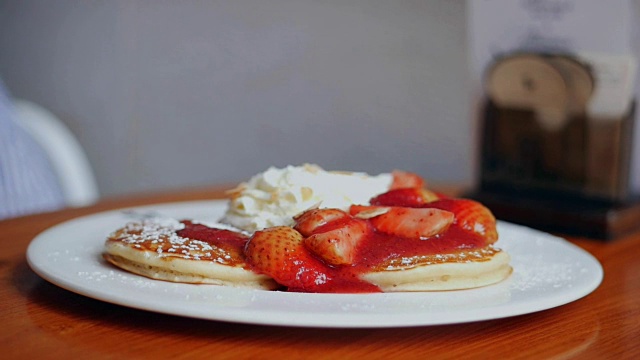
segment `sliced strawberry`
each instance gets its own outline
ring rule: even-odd
[[[368,206],[352,206],[350,210],[352,214],[357,217],[361,216],[369,219],[374,228],[380,232],[401,237],[425,239],[443,232],[450,226],[454,219],[453,212],[432,208],[418,208],[400,207],[392,206],[388,207]],[[376,210],[380,210],[380,215],[375,214]]]
[[[371,205],[388,206],[418,207],[426,203],[440,199],[438,195],[431,191],[423,188],[398,188],[379,195],[370,200]]]
[[[425,207],[432,208],[436,208],[453,212],[456,218],[455,223],[459,225],[462,229],[478,234],[484,237],[488,244],[494,243],[498,239],[498,235],[496,227],[496,219],[490,210],[480,203],[476,201],[467,199],[440,199],[440,200],[426,204]]]
[[[309,253],[303,244],[303,236],[297,231],[292,228],[284,226],[278,226],[255,232],[249,240],[245,248],[245,253],[248,263],[258,272],[271,276],[275,281],[284,286],[297,289],[300,291],[313,292],[319,291],[320,287],[331,280],[326,267],[322,262]]]
[[[297,230],[304,236],[310,236],[319,228],[331,222],[350,217],[347,213],[339,209],[334,209],[328,208],[326,209],[316,209],[308,210],[293,218],[296,222],[294,228]]]
[[[316,233],[304,239],[304,243],[309,250],[331,265],[338,265],[351,264],[354,260],[357,248],[367,233],[368,229],[366,222],[362,220],[352,218],[345,221],[341,220],[337,221],[335,227],[330,225],[330,230]],[[345,213],[345,216],[351,217]]]
[[[393,181],[390,189],[407,188],[423,188],[427,186],[423,178],[418,175],[414,173],[397,170],[393,170],[392,173]]]

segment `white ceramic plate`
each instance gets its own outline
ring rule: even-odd
[[[102,260],[101,253],[106,236],[136,216],[155,214],[183,219],[216,220],[224,213],[225,203],[218,201],[201,201],[166,204],[105,212],[71,220],[48,229],[36,237],[29,246],[27,256],[29,264],[34,271],[49,282],[76,293],[115,304],[156,312],[205,319],[256,324],[312,327],[361,328],[415,326],[449,324],[501,318],[530,313],[556,307],[582,298],[597,288],[603,277],[602,267],[595,258],[580,248],[560,238],[521,226],[499,222],[500,239],[498,245],[512,255],[513,276],[499,284],[471,290],[439,292],[371,294],[308,294],[239,289],[209,285],[178,284],[148,279],[116,268]]]

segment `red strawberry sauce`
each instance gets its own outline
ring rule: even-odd
[[[312,288],[303,288],[289,287],[287,291],[338,293],[360,293],[377,292],[381,290],[373,285],[359,280],[359,274],[386,268],[392,259],[407,258],[409,262],[418,256],[424,256],[453,253],[485,247],[487,241],[478,234],[464,229],[454,222],[445,232],[425,240],[396,237],[376,232],[370,225],[366,238],[359,244],[353,264],[349,265],[331,266],[321,261],[310,261],[299,266],[297,273],[304,272],[325,274],[326,281],[317,284]],[[232,231],[211,228],[205,225],[184,221],[185,228],[177,232],[179,236],[200,240],[223,249],[244,261],[244,247],[248,240],[248,236]],[[338,221],[334,224],[327,224],[335,226],[342,222]],[[314,256],[309,252],[308,256]]]
[[[480,248],[486,246],[485,240],[479,235],[462,229],[454,223],[444,233],[424,240],[404,238],[382,234],[371,230],[371,235],[367,237],[360,245],[353,266],[360,272],[365,272],[373,270],[378,270],[385,267],[387,263],[395,258],[411,258],[423,255],[433,255],[453,253],[461,251]]]
[[[486,241],[479,235],[465,230],[453,223],[445,233],[425,240],[402,238],[379,233],[371,229],[369,234],[359,246],[354,263],[350,265],[331,266],[319,261],[314,263],[320,268],[306,269],[326,274],[327,281],[323,284],[319,284],[313,289],[303,289],[289,288],[288,291],[337,293],[361,293],[380,292],[380,289],[373,285],[360,280],[359,275],[375,270],[380,270],[388,266],[390,260],[401,258],[407,258],[409,263],[418,262],[415,258],[422,255],[433,255],[454,253],[467,250],[480,248],[486,246]]]
[[[236,265],[244,262],[244,246],[248,240],[247,236],[241,233],[223,229],[212,228],[205,225],[188,221],[182,221],[185,227],[177,232],[177,235],[182,237],[202,241],[221,250],[226,255],[228,255],[227,263],[231,265]]]
[[[243,249],[249,237],[241,233],[223,229],[218,229],[209,227],[203,224],[195,223],[188,221],[181,221],[185,225],[184,229],[177,231],[178,236],[199,240],[219,247]]]

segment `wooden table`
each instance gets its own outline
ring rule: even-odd
[[[200,189],[194,191],[103,200],[94,206],[0,221],[1,250],[0,255],[0,342],[3,359],[79,358],[96,359],[201,357],[210,359],[225,358],[322,358],[331,359],[354,358],[552,358],[556,359],[573,358],[640,358],[640,233],[609,243],[603,243],[587,239],[573,238],[569,240],[593,254],[603,265],[605,274],[604,281],[596,291],[584,298],[566,305],[537,313],[498,320],[443,326],[379,329],[325,329],[258,326],[192,319],[136,310],[88,298],[62,289],[45,281],[30,270],[25,259],[25,252],[30,240],[46,228],[75,217],[121,207],[164,202],[219,198],[224,193],[219,189]]]

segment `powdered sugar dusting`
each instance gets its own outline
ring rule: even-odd
[[[541,268],[537,267],[529,267],[525,266],[518,268],[515,274],[516,281],[512,282],[511,287],[512,290],[522,291],[526,291],[537,287],[550,288],[573,287],[572,282],[577,275],[574,272],[574,267],[570,264],[549,264]]]
[[[133,244],[147,241],[151,241],[155,243],[163,241],[168,241],[172,243],[184,243],[188,239],[177,236],[176,231],[184,229],[185,225],[172,218],[149,218],[127,223],[124,227],[109,235],[110,238],[116,238],[124,242]]]
[[[513,268],[512,279],[509,283],[509,289],[515,295],[519,293],[524,294],[538,293],[543,294],[570,292],[577,288],[584,287],[585,282],[601,279],[601,267],[593,265],[594,261],[588,254],[579,256],[568,256],[568,254],[575,254],[578,249],[567,241],[536,230],[511,224],[502,224],[499,228],[501,239],[509,239],[504,249],[511,255]]]
[[[239,260],[235,258],[226,250],[212,245],[204,241],[183,237],[176,232],[185,228],[185,224],[171,218],[145,218],[140,220],[127,223],[124,227],[116,231],[109,235],[108,241],[122,242],[142,251],[152,251],[161,257],[179,258],[198,261],[203,260],[210,261],[222,264],[233,265],[237,264]]]

